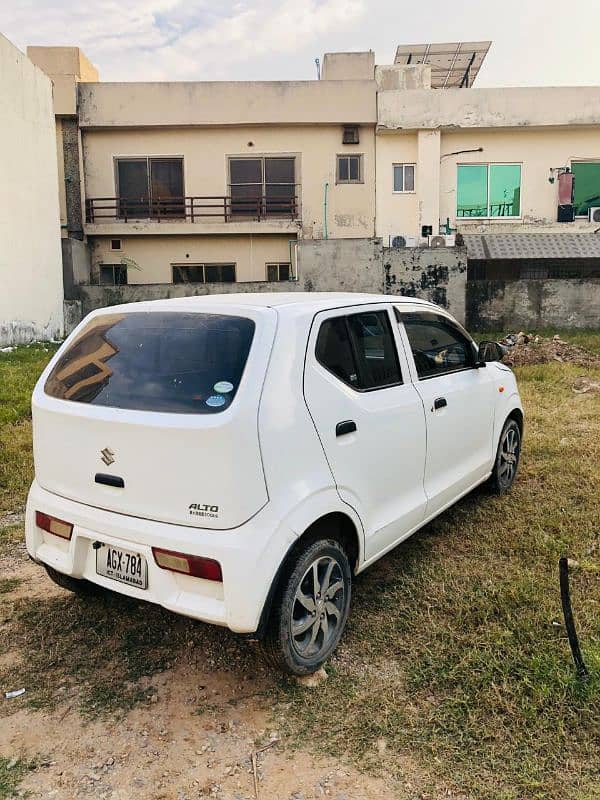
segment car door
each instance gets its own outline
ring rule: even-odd
[[[418,306],[406,309],[400,308],[397,316],[401,323],[405,346],[411,351],[416,388],[423,401],[427,428],[427,454],[425,472],[425,491],[428,499],[427,512],[428,517],[444,508],[487,476],[490,472],[494,453],[493,435],[494,413],[494,385],[488,369],[477,364],[475,346],[466,331],[448,315]]]
[[[426,438],[423,404],[410,378],[407,357],[392,316],[392,306],[369,305],[323,312],[316,315],[310,333],[305,367],[304,386],[305,399],[335,480],[340,497],[354,509],[361,519],[365,533],[365,553],[368,560],[383,552],[409,533],[425,518],[426,500],[423,484],[424,477]]]

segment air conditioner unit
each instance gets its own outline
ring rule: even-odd
[[[600,223],[600,207],[589,207],[589,222]]]
[[[400,249],[414,247],[418,247],[418,237],[413,235],[403,234],[391,234],[389,237],[389,248]]]
[[[433,235],[428,237],[428,243],[431,248],[451,247],[455,246],[455,235],[441,235]]]

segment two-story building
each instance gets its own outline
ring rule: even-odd
[[[92,280],[103,284],[198,283],[288,280],[294,276],[298,239],[369,237],[375,235],[375,143],[376,101],[373,52],[347,58],[342,53],[325,57],[321,81],[282,82],[106,83],[80,80],[77,84],[84,233],[90,250]],[[45,65],[50,59],[36,48],[29,53]],[[351,79],[338,80],[348,60],[352,71]]]

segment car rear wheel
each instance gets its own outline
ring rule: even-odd
[[[99,595],[104,591],[103,588],[84,579],[77,579],[62,573],[45,564],[44,567],[48,575],[53,582],[62,588],[81,596],[89,597]]]
[[[495,463],[491,478],[491,486],[496,493],[501,495],[508,491],[512,486],[516,477],[520,457],[521,445],[521,433],[518,423],[513,419],[508,419],[504,426],[501,434]]]
[[[266,658],[273,665],[293,675],[301,676],[313,673],[323,665],[338,645],[345,627],[350,605],[351,593],[351,570],[348,557],[340,543],[332,539],[324,539],[311,543],[297,555],[296,560],[285,574],[274,603],[270,621],[262,646]]]

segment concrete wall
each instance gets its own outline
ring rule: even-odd
[[[372,80],[374,76],[375,66],[374,55],[374,51],[366,51],[362,52],[344,52],[328,53],[324,54],[321,70],[321,80]]]
[[[384,280],[381,239],[371,238],[370,239],[301,241],[298,245],[298,281],[304,291],[341,291],[382,293],[384,286]]]
[[[383,129],[399,129],[514,128],[545,126],[573,126],[596,125],[600,123],[600,86],[584,87],[546,87],[484,88],[432,91],[425,89],[380,92],[378,98],[378,125]]]
[[[324,185],[328,183],[328,229],[330,238],[368,237],[374,235],[375,201],[375,139],[373,126],[361,126],[359,145],[342,145],[342,125],[261,127],[187,128],[83,131],[85,190],[87,197],[114,197],[116,193],[115,158],[120,156],[175,155],[184,157],[184,187],[186,196],[221,196],[229,194],[228,158],[232,156],[291,155],[296,157],[296,180],[299,184],[302,236],[318,239],[324,235]],[[364,184],[336,184],[336,155],[362,153]],[[209,225],[226,233],[231,224],[206,217],[195,224],[200,232]],[[249,223],[251,230],[258,234],[271,224],[271,220]],[[145,223],[158,233],[164,231],[166,223]],[[101,231],[105,224],[85,227],[88,233]],[[191,223],[183,223],[182,231],[191,232]],[[106,232],[114,235],[114,226]]]
[[[473,330],[526,330],[545,327],[586,328],[598,328],[600,321],[600,279],[582,279],[576,280],[471,281],[467,283],[467,323]]]
[[[462,247],[432,249],[428,248],[383,249],[383,265],[385,273],[385,293],[418,297],[429,300],[446,309],[464,324],[466,315],[465,304],[467,261],[466,248]]]
[[[52,85],[47,76],[5,38],[0,35],[0,318],[0,345],[59,337],[63,330],[63,296],[56,132],[52,101]]]
[[[376,124],[376,100],[375,83],[371,75],[371,80],[271,82],[225,82],[97,83],[79,83],[79,122],[83,128],[93,127],[154,126],[160,127],[189,126],[320,124]]]
[[[97,276],[101,264],[119,264],[124,260],[132,265],[128,269],[128,283],[133,284],[169,284],[173,281],[171,264],[222,263],[236,263],[236,280],[241,282],[266,280],[266,263],[280,262],[287,263],[293,255],[290,251],[290,236],[261,235],[237,236],[132,236],[121,238],[121,250],[112,250],[110,237],[94,237],[90,242],[92,275]]]
[[[29,46],[27,50],[27,55],[33,63],[45,72],[53,80],[53,90],[54,110],[56,115],[75,115],[77,111],[77,82],[82,81],[99,81],[98,71],[78,47],[55,47]]]

